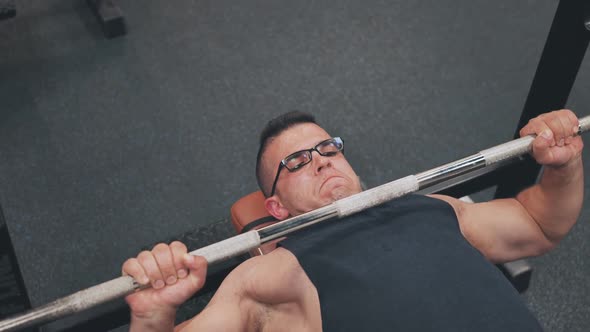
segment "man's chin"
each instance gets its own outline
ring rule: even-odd
[[[354,194],[356,192],[354,192],[348,188],[341,186],[343,187],[337,187],[333,189],[330,193],[329,198],[330,196],[330,202],[328,203],[333,203],[333,202],[350,196]]]
[[[358,192],[356,192],[345,187],[338,187],[333,189],[330,193],[324,193],[321,199],[316,201],[316,205],[312,208],[302,210],[298,210],[290,214],[290,216],[296,216],[328,205],[336,201],[350,196]]]

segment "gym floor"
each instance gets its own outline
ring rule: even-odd
[[[525,1],[444,0],[396,1],[365,0],[295,1],[116,1],[127,17],[128,36],[106,40],[84,0],[21,1],[17,3],[17,17],[0,22],[0,201],[32,304],[36,306],[120,275],[120,264],[146,246],[227,218],[231,204],[241,197],[257,189],[254,174],[259,131],[270,118],[293,109],[312,112],[330,132],[344,138],[348,160],[369,187],[446,163],[511,139],[526,98],[558,3],[553,0]],[[523,297],[547,331],[586,331],[590,325],[590,224],[590,201],[587,197],[579,222],[553,253],[530,260],[535,270],[530,288]],[[583,62],[567,105],[580,116],[590,114],[590,62]],[[472,196],[476,201],[491,198],[490,190]],[[587,174],[590,163],[588,151],[584,156]]]

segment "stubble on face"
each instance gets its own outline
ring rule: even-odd
[[[303,166],[301,170],[288,174],[281,174],[284,172],[289,173],[289,170],[282,170],[277,185],[277,195],[284,206],[288,208],[291,215],[298,215],[326,205],[361,191],[358,177],[342,154],[331,157],[321,157],[313,151],[311,164]],[[307,123],[294,126],[286,130],[269,143],[268,149],[264,159],[267,163],[267,168],[273,170],[272,177],[276,176],[276,169],[281,160],[288,155],[299,150],[308,149],[322,141],[331,137],[327,132],[317,125]]]

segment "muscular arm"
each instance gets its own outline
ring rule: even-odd
[[[219,287],[208,305],[196,316],[178,325],[174,329],[175,332],[205,331],[246,331],[251,324],[250,319],[250,313],[252,310],[252,301],[245,292],[244,283],[248,269],[248,260],[234,269],[226,278]]]
[[[174,328],[174,332],[208,331],[242,331],[247,330],[248,321],[240,307],[238,299],[222,299],[218,298],[216,302],[213,301],[195,317],[180,324]]]
[[[583,173],[582,162],[579,160],[563,169],[546,169],[539,184],[529,188],[518,194],[516,198],[494,200],[482,203],[467,203],[451,197],[439,195],[432,196],[446,201],[451,204],[456,211],[462,233],[470,243],[489,259],[494,262],[505,262],[525,257],[536,256],[544,253],[553,248],[567,233],[575,223],[579,215],[583,198]]]
[[[576,160],[562,168],[557,169],[553,168],[545,168],[539,185],[530,188],[520,193],[516,198],[519,203],[524,207],[531,217],[539,226],[547,240],[555,245],[561,240],[574,225],[579,215],[583,203],[584,185],[582,159],[578,157]]]
[[[231,331],[260,330],[264,327],[271,329],[283,326],[290,326],[295,329],[302,326],[311,326],[320,321],[319,299],[314,291],[310,291],[309,286],[313,287],[297,260],[291,253],[281,247],[268,254],[252,258],[241,264],[229,274],[219,288],[207,307],[198,315],[191,320],[183,323],[176,327],[175,331]]]
[[[543,115],[533,120],[521,131],[521,136],[533,133],[538,135],[533,144],[533,157],[541,164],[545,166],[540,182],[518,194],[515,198],[494,200],[490,202],[471,204],[446,196],[433,195],[433,197],[447,201],[456,211],[462,233],[471,244],[479,250],[489,259],[495,262],[504,262],[526,257],[539,255],[555,247],[573,226],[578,218],[582,206],[584,186],[583,169],[581,154],[583,144],[580,137],[572,137],[577,120],[571,111],[565,110]]]

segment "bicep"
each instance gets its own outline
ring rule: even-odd
[[[236,331],[245,330],[247,326],[248,320],[247,318],[239,307],[239,302],[219,302],[215,303],[211,303],[196,316],[190,320],[184,322],[178,325],[174,330],[176,332],[207,331]]]
[[[245,281],[249,263],[250,262],[246,261],[238,266],[231,272],[227,276],[218,288],[206,307],[197,315],[191,319],[184,322],[175,327],[174,332],[209,331],[237,331],[246,330],[251,323],[251,315],[253,307],[256,305],[248,295],[245,288]]]
[[[265,255],[252,258],[250,260],[257,268],[249,270],[246,278],[245,289],[249,297],[262,304],[269,305],[273,305],[285,303],[293,303],[301,301],[301,295],[311,283],[294,255],[286,249],[280,247]]]
[[[249,326],[258,326],[262,322],[259,309],[278,304],[296,302],[299,298],[301,288],[306,284],[299,279],[305,276],[295,257],[284,249],[279,248],[267,255],[257,256],[249,259],[237,267],[227,276],[206,308],[194,318],[177,326],[175,331],[194,331],[198,330],[211,331],[226,331],[243,330]]]
[[[496,199],[488,202],[476,203],[468,203],[448,196],[438,195],[431,196],[445,201],[453,207],[456,213],[461,231],[464,237],[487,258],[493,262],[503,262],[510,261],[525,257],[536,256],[550,249],[552,245],[539,226],[522,205],[515,199]]]

